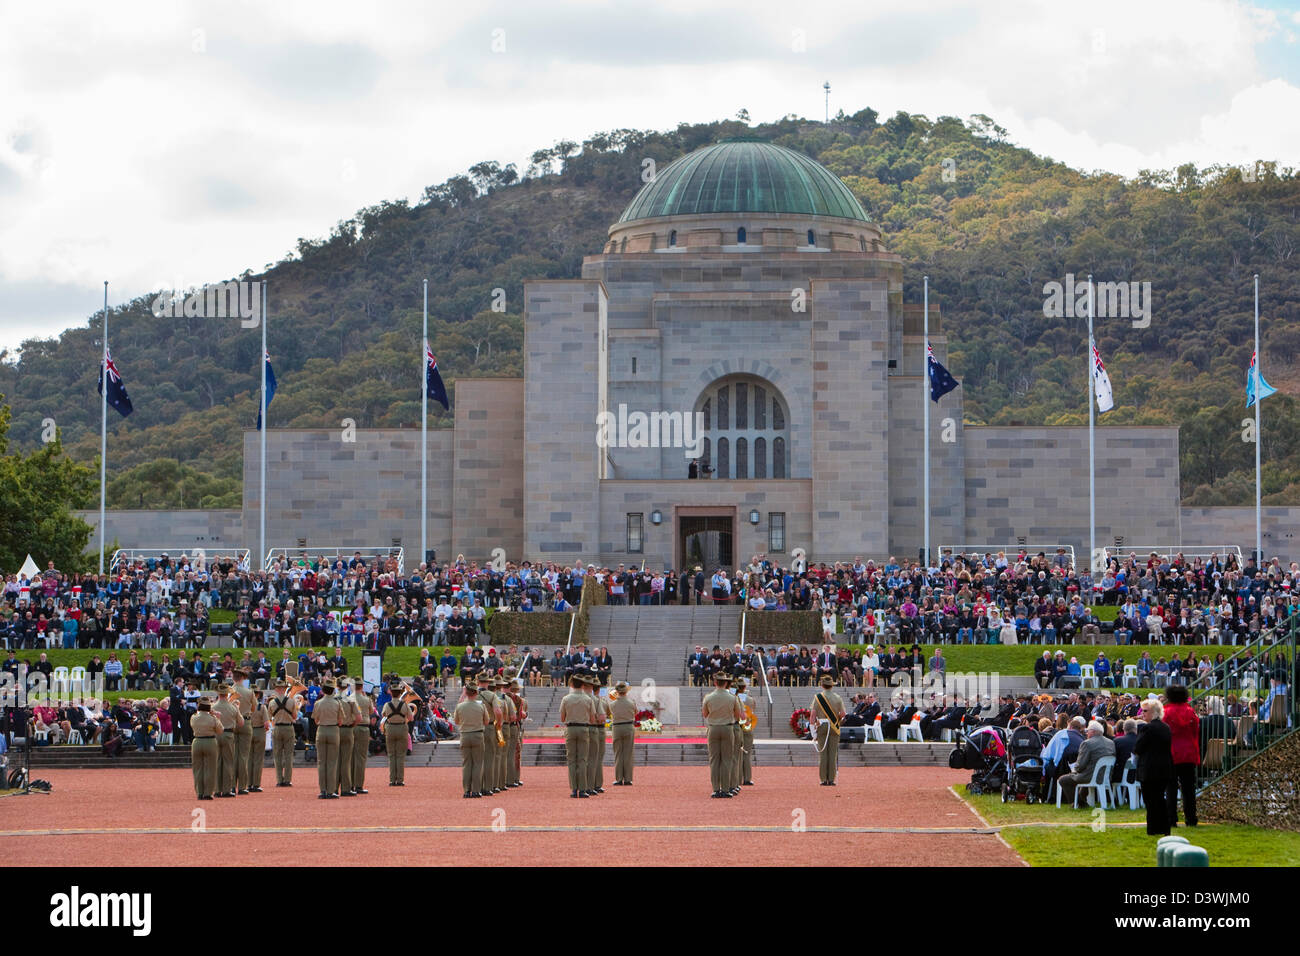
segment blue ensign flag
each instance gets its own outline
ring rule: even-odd
[[[1255,378],[1258,373],[1259,380],[1259,400],[1263,400],[1276,392],[1276,388],[1270,386],[1257,369],[1257,355],[1253,353],[1247,376],[1247,408],[1252,407],[1256,401]]]
[[[266,406],[268,410],[276,391],[276,381],[272,366],[269,357],[269,353],[264,354],[266,382]],[[259,398],[259,407],[257,421],[257,430],[262,429],[261,403]]]
[[[124,416],[131,414],[133,410],[133,404],[129,397],[121,377],[111,357],[111,350],[107,350],[105,361],[108,372],[107,404]],[[100,394],[104,394],[104,368],[101,364],[97,390]]]
[[[927,342],[927,364],[930,383],[930,396],[932,401],[938,402],[942,396],[958,387],[959,383],[934,356],[932,349]]]
[[[443,405],[446,410],[450,410],[449,398],[443,382],[437,367],[437,361],[430,348],[426,344],[426,386],[427,396]]]

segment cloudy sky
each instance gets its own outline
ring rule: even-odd
[[[755,121],[823,114],[823,81],[831,82],[830,108],[961,116],[984,112],[1008,129],[1014,142],[1079,168],[1133,174],[1140,169],[1269,159],[1300,166],[1300,1],[1247,3],[1227,0],[1101,0],[1084,5],[1018,0],[819,3],[551,0],[545,4],[411,2],[135,2],[128,4],[0,0],[0,349],[86,323],[109,279],[112,304],[158,288],[181,288],[260,269],[362,207],[386,199],[418,199],[423,189],[488,158],[525,167],[532,150],[614,128],[662,128],[731,116],[744,107]]]

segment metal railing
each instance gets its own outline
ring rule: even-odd
[[[398,575],[405,572],[404,558],[404,548],[400,546],[341,546],[335,547],[286,548],[282,547],[273,547],[268,550],[263,562],[262,570],[268,571],[272,570],[276,562],[280,560],[282,569],[287,569],[295,560],[310,561],[314,558],[329,558],[331,563],[336,558],[352,559],[358,552],[367,564],[396,558]]]
[[[132,548],[116,550],[113,554],[109,564],[110,571],[123,567],[132,567],[137,562],[156,561],[165,554],[172,564],[178,564],[183,560],[188,560],[192,566],[196,566],[196,562],[202,562],[202,566],[221,558],[233,558],[238,567],[251,570],[250,560],[252,555],[248,549],[230,548]]]
[[[943,545],[939,547],[939,560],[960,558],[968,559],[973,555],[980,559],[996,556],[1000,552],[1005,553],[1012,564],[1022,551],[1030,560],[1041,553],[1050,561],[1055,562],[1058,548],[1063,551],[1069,567],[1075,567],[1075,550],[1072,545],[1054,543],[1042,545],[999,544]]]
[[[1242,549],[1234,545],[1225,545],[1206,547],[1128,546],[1120,548],[1110,546],[1101,549],[1108,565],[1111,559],[1118,559],[1121,565],[1130,557],[1140,563],[1144,562],[1153,554],[1172,562],[1181,555],[1188,562],[1196,558],[1207,559],[1212,558],[1235,559],[1238,568],[1244,568],[1245,564]]]
[[[1216,663],[1213,679],[1207,686],[1191,683],[1192,703],[1197,706],[1202,724],[1212,719],[1218,728],[1202,734],[1202,761],[1197,773],[1198,793],[1232,770],[1248,762],[1300,726],[1300,708],[1293,683],[1296,664],[1297,638],[1300,633],[1300,617],[1293,616],[1251,642],[1238,648],[1222,663]],[[1274,676],[1282,677],[1280,694],[1271,685]],[[1217,720],[1210,710],[1221,711],[1223,718]],[[1241,708],[1241,714],[1233,718],[1229,711]],[[1271,659],[1266,667],[1262,662],[1265,654]]]

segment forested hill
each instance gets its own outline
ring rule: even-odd
[[[336,427],[348,417],[361,426],[418,426],[420,394],[420,281],[428,276],[433,346],[450,389],[458,377],[521,375],[523,280],[577,276],[583,255],[600,252],[608,228],[640,186],[644,159],[662,166],[686,152],[729,136],[758,136],[812,155],[842,177],[884,231],[887,248],[904,256],[907,300],[919,302],[921,275],[928,273],[950,337],[950,368],[962,382],[970,422],[1058,424],[1087,421],[1085,320],[1044,317],[1044,283],[1093,273],[1097,280],[1151,282],[1153,306],[1149,328],[1121,319],[1098,320],[1098,343],[1115,385],[1117,407],[1101,423],[1179,423],[1185,498],[1193,504],[1247,503],[1252,495],[1253,447],[1240,440],[1252,333],[1252,273],[1263,282],[1263,373],[1283,394],[1264,401],[1265,500],[1300,504],[1300,369],[1300,186],[1296,171],[1265,163],[1251,169],[1186,167],[1127,179],[1103,172],[1082,173],[1013,145],[992,120],[898,114],[883,122],[868,108],[826,125],[793,118],[753,128],[737,119],[655,133],[621,130],[537,151],[526,171],[488,161],[425,191],[419,202],[381,202],[338,224],[327,238],[297,241],[297,251],[269,271],[270,347],[280,387],[269,415],[272,427]],[[111,413],[111,505],[157,507],[234,505],[239,501],[241,431],[255,422],[260,335],[232,320],[156,319],[148,307],[161,290],[142,290],[138,299],[112,313],[112,347],[137,409],[128,420]],[[100,317],[53,340],[26,342],[19,361],[0,363],[0,390],[14,409],[11,439],[22,448],[39,443],[42,419],[55,416],[72,456],[90,462],[98,452],[99,401],[96,392]],[[490,310],[497,287],[505,291],[505,314]]]

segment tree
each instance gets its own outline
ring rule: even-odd
[[[8,435],[11,418],[10,409],[0,394],[0,485],[5,491],[0,497],[0,574],[15,574],[29,552],[41,565],[51,560],[62,572],[86,571],[88,563],[85,552],[92,530],[91,526],[73,514],[73,509],[87,507],[93,498],[94,472],[91,467],[68,459],[64,454],[60,436],[24,457],[21,453],[8,454]]]

